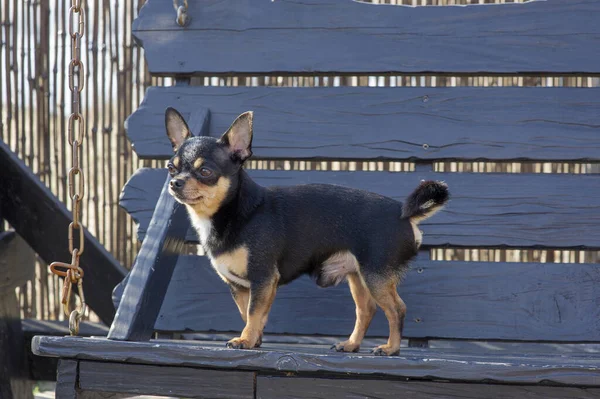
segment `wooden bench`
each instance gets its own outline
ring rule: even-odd
[[[600,88],[469,87],[202,87],[189,84],[193,76],[317,75],[335,81],[334,76],[426,74],[441,75],[595,75],[600,73],[600,53],[593,51],[600,43],[600,1],[586,0],[461,7],[406,7],[362,4],[343,0],[248,2],[232,0],[189,3],[190,25],[178,27],[170,0],[151,0],[144,6],[134,25],[134,35],[143,44],[151,73],[176,78],[174,87],[151,87],[139,108],[127,121],[128,133],[138,155],[144,159],[167,159],[173,154],[164,129],[164,109],[170,105],[181,111],[195,134],[219,136],[241,111],[255,110],[253,157],[282,167],[312,160],[321,170],[250,170],[250,174],[262,185],[320,182],[355,186],[402,200],[421,179],[446,180],[454,197],[446,209],[422,225],[425,243],[399,292],[409,308],[399,357],[374,357],[367,350],[386,339],[388,325],[379,311],[359,354],[332,353],[330,345],[351,332],[354,321],[354,305],[346,285],[324,290],[305,277],[278,291],[260,350],[225,349],[225,342],[244,327],[228,290],[202,256],[179,254],[181,240],[196,242],[184,210],[165,192],[166,169],[140,169],[125,186],[120,203],[139,223],[138,234],[143,243],[132,271],[112,296],[119,307],[107,338],[34,337],[33,348],[38,355],[60,357],[57,398],[72,398],[92,391],[216,398],[343,398],[348,397],[475,398],[600,398],[600,264],[501,260],[491,256],[459,261],[440,260],[439,249],[544,251],[565,250],[597,251],[600,247],[600,180],[598,174],[486,173],[440,172],[440,163],[451,161],[594,163],[600,159]],[[363,162],[383,165],[385,171],[360,170]],[[338,168],[338,161],[359,164],[357,172]]]

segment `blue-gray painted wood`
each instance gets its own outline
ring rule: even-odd
[[[220,87],[176,87],[150,87],[143,102],[127,121],[127,132],[137,154],[142,158],[168,159],[173,155],[171,145],[166,136],[164,124],[165,107],[171,106],[181,111],[187,120],[193,120],[192,115],[208,108],[212,111],[208,135],[219,137],[239,114],[248,110],[255,110],[253,150],[256,159],[373,159],[414,160],[467,159],[558,161],[579,160],[600,161],[600,89],[562,88],[386,88],[351,87],[319,88]]]
[[[37,335],[52,336],[69,336],[68,320],[59,321],[53,320],[46,320],[24,319],[22,322],[23,344],[18,348],[18,357],[26,359],[27,367],[23,375],[34,381],[55,381],[57,377],[57,359],[49,358],[34,356],[31,352],[31,346],[32,338]],[[80,324],[79,336],[85,337],[90,336],[98,336],[102,337],[106,336],[108,332],[108,328],[101,324],[86,322]],[[12,345],[16,346],[17,342],[13,340]]]
[[[402,377],[436,380],[453,380],[473,382],[488,382],[531,384],[549,383],[596,387],[600,387],[600,358],[598,354],[558,355],[551,352],[543,355],[513,354],[497,354],[485,349],[479,354],[463,354],[459,352],[442,352],[425,348],[403,348],[398,357],[381,357],[362,353],[356,354],[334,353],[326,346],[264,344],[264,348],[256,350],[234,350],[226,348],[222,343],[206,342],[158,341],[140,342],[115,341],[99,338],[35,337],[32,347],[35,354],[39,355],[125,363],[181,366],[236,370],[249,370],[270,373],[292,373],[303,375],[318,373],[322,377],[368,378],[373,377],[395,378]]]
[[[587,399],[600,398],[600,390],[595,388],[551,387],[512,385],[452,383],[438,382],[409,381],[355,380],[346,380],[319,378],[294,378],[275,376],[257,376],[257,399],[264,399],[345,399],[349,398],[392,399],[400,398],[423,399],[512,399],[516,398],[539,399]]]
[[[425,347],[434,350],[447,353],[476,354],[484,352],[491,354],[516,354],[541,355],[549,353],[560,354],[566,357],[571,355],[588,354],[600,355],[600,342],[590,343],[566,343],[519,341],[494,341],[492,346],[489,341],[474,340],[428,339]],[[264,345],[277,344],[304,345],[321,345],[328,347],[340,341],[341,336],[309,335],[265,334],[263,338]],[[186,340],[225,342],[239,334],[239,332],[226,332],[222,333],[208,332],[189,332],[176,335]],[[381,337],[366,336],[363,342],[361,353],[368,353],[369,349],[381,344]],[[402,339],[400,348],[415,347],[409,339]]]
[[[139,168],[129,179],[121,193],[119,201],[120,206],[126,210],[138,225],[137,236],[139,241],[142,241],[146,235],[149,223],[154,213],[155,208],[167,175],[166,169]],[[186,239],[197,240],[197,236],[190,226],[189,219],[185,218],[182,222],[186,225]],[[114,287],[113,298],[115,304],[121,296],[124,288],[123,282]]]
[[[69,251],[67,231],[69,224],[72,220],[72,214],[68,210],[24,163],[0,139],[0,214],[44,261],[47,265],[55,261],[70,262],[72,257]],[[122,280],[126,274],[126,270],[85,228],[85,250],[80,259],[80,264],[85,272],[83,283],[87,303],[105,324],[110,324],[114,316],[114,309],[111,299],[111,289]]]
[[[168,192],[170,177],[165,171],[163,175],[164,184],[160,196],[149,225],[148,232],[149,238],[144,240],[127,280],[123,295],[108,335],[109,339],[120,340],[149,340],[154,332],[153,327],[164,298],[178,255],[177,248],[173,245],[185,238],[186,226],[186,212],[183,206],[177,203]]]
[[[406,338],[493,339],[502,340],[591,342],[600,340],[600,266],[592,264],[450,262],[431,261],[419,259],[413,262],[407,277],[398,290],[408,307],[404,333]],[[195,256],[181,256],[178,262],[155,326],[159,331],[229,331],[240,332],[244,326],[227,287],[213,270],[207,258]],[[344,336],[350,334],[354,326],[355,306],[346,283],[334,288],[322,289],[306,276],[279,289],[264,332],[282,334],[314,334]],[[368,331],[368,337],[386,337],[389,331],[387,321],[379,310]]]
[[[138,395],[147,394],[174,397],[224,399],[254,399],[254,382],[255,374],[251,372],[205,370],[193,368],[177,367],[166,367],[147,365],[95,362],[81,361],[79,367],[79,385],[82,390],[126,393]]]
[[[24,240],[12,230],[0,232],[0,272],[2,276],[0,279],[0,296],[14,294],[15,288],[23,286],[30,280],[35,279],[35,254]]]
[[[175,23],[175,13],[171,2],[154,0],[145,4],[133,26],[133,33],[143,46],[150,71],[155,74],[234,73],[337,72],[349,73],[380,72],[516,73],[529,72],[569,73],[574,72],[599,72],[600,54],[590,50],[597,48],[600,31],[597,16],[600,12],[600,4],[595,0],[551,0],[526,4],[460,7],[406,7],[362,4],[348,0],[320,0],[316,3],[287,0],[252,2],[238,0],[190,2],[188,12],[192,22],[184,29]]]
[[[58,363],[58,368],[57,383],[55,393],[57,399],[76,399],[80,398],[77,388],[78,370],[78,363],[76,360],[60,359]]]
[[[148,225],[149,239],[144,240],[131,271],[114,289],[112,297],[114,305],[118,305],[115,319],[109,331],[108,338],[118,340],[149,340],[154,332],[154,325],[167,290],[181,247],[184,242],[188,227],[188,220],[184,207],[177,203],[168,192],[170,177],[165,170],[162,177],[163,182],[158,200],[150,209],[152,215]],[[207,135],[211,117],[210,111],[205,108],[199,108],[186,115],[188,126],[193,134],[202,135]]]
[[[114,287],[112,294],[112,298],[113,304],[116,310],[118,308],[125,288],[129,279],[129,274],[127,274],[127,275],[119,284]]]
[[[378,172],[267,171],[263,170],[251,170],[249,174],[264,186],[310,183],[332,183],[364,189],[395,198],[401,201],[415,188],[421,179],[445,180],[453,197],[445,209],[420,225],[424,233],[424,245],[435,246],[531,247],[572,248],[581,247],[600,248],[600,175],[501,174],[416,172],[412,173]],[[123,192],[121,205],[140,223],[140,233],[144,232],[157,199],[164,170],[140,169],[130,180]],[[188,239],[194,239],[193,235],[187,235]]]

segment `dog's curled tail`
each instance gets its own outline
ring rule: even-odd
[[[412,194],[410,194],[403,206],[402,213],[402,217],[410,219],[410,221],[416,224],[430,217],[442,208],[446,204],[450,197],[448,187],[444,182],[438,181],[422,181]]]

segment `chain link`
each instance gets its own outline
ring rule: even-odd
[[[72,0],[69,12],[69,32],[71,37],[72,57],[68,69],[69,79],[68,83],[72,96],[72,112],[68,119],[67,128],[68,141],[72,150],[72,167],[68,173],[69,195],[72,201],[73,219],[68,228],[68,245],[72,258],[71,263],[53,262],[50,266],[51,271],[55,274],[64,278],[61,302],[65,313],[69,318],[69,328],[71,335],[77,335],[79,331],[79,324],[87,309],[83,288],[83,270],[79,265],[79,258],[83,254],[85,246],[84,228],[81,222],[81,202],[85,194],[85,184],[84,175],[80,165],[79,156],[82,144],[85,138],[85,121],[81,111],[80,94],[84,87],[85,75],[84,65],[81,59],[81,42],[85,29],[85,17],[83,0]],[[70,309],[72,289],[72,284],[77,284],[80,306],[72,310]],[[77,31],[74,30],[76,19]],[[78,238],[76,243],[75,236]]]

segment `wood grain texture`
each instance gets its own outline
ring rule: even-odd
[[[269,350],[230,350],[220,343],[168,341],[135,342],[90,338],[66,338],[37,336],[32,344],[34,353],[39,355],[102,361],[226,369],[295,373],[299,374],[316,373],[324,377],[359,376],[366,379],[370,376],[442,379],[476,382],[497,382],[535,384],[543,382],[594,387],[600,387],[600,359],[597,354],[587,354],[564,356],[549,354],[531,356],[527,355],[471,354],[449,353],[420,348],[404,348],[398,357],[383,357],[361,354],[347,354],[333,353],[326,347],[315,348],[286,345],[271,345]]]
[[[511,341],[494,341],[492,345],[490,341],[474,340],[428,339],[426,347],[437,352],[458,352],[464,354],[479,354],[483,352],[492,355],[493,353],[514,354],[543,355],[549,353],[566,356],[573,354],[591,353],[600,354],[600,342],[590,343],[567,343],[545,342]],[[340,341],[340,336],[313,335],[265,334],[263,341],[265,348],[273,344],[286,344],[296,346],[321,346],[328,348]],[[185,340],[208,341],[224,342],[234,337],[236,333],[198,332],[192,333],[183,333],[178,336]],[[373,337],[365,337],[363,344],[363,353],[368,353],[368,349],[381,344],[381,338]],[[412,347],[409,339],[402,339],[401,348]]]
[[[78,378],[78,363],[76,360],[66,359],[60,359],[58,364],[57,383],[55,393],[56,399],[77,399],[79,398],[77,390]]]
[[[31,342],[33,337],[37,335],[51,336],[64,336],[69,335],[68,325],[67,321],[25,319],[21,321],[23,334],[23,340],[22,351],[18,355],[22,357],[24,352],[28,363],[28,370],[26,370],[28,378],[33,381],[55,381],[57,376],[57,359],[35,356],[31,352]],[[108,332],[108,328],[100,324],[86,322],[82,322],[80,326],[79,336],[96,336],[105,337]]]
[[[408,308],[404,334],[404,338],[425,338],[480,339],[544,341],[600,341],[600,266],[591,264],[453,262],[431,261],[418,259],[413,262],[406,279],[398,289]],[[244,326],[226,285],[222,283],[206,257],[181,256],[176,267],[155,327],[159,331],[240,331]],[[319,288],[309,277],[303,277],[278,290],[265,331],[271,333],[335,335],[340,336],[349,335],[354,325],[355,309],[347,284],[327,289]],[[370,337],[387,337],[388,323],[379,309],[366,335]],[[363,345],[364,350],[373,349]]]
[[[30,248],[24,243],[23,239],[11,231],[0,232],[0,284],[0,399],[33,399],[33,384],[29,379],[29,373],[33,363],[30,358],[30,345],[27,347],[27,339],[24,335],[20,316],[21,308],[18,298],[15,294],[15,288],[35,276],[35,258]]]
[[[11,383],[16,374],[19,373],[22,365],[17,356],[21,354],[16,346],[22,344],[22,337],[20,334],[20,320],[18,316],[19,308],[16,302],[14,293],[0,292],[0,398],[15,399]]]
[[[35,276],[35,255],[31,249],[23,239],[13,231],[8,231],[0,232],[0,271],[3,275],[0,279],[0,295],[14,293],[15,288],[26,284],[28,280],[32,280]]]
[[[188,11],[192,23],[184,29],[177,25],[172,5],[167,1],[149,1],[133,24],[133,33],[143,46],[150,71],[157,74],[296,72],[308,73],[336,71],[346,73],[377,72],[425,72],[478,73],[484,71],[496,73],[538,72],[598,72],[599,55],[589,50],[597,46],[600,29],[595,16],[600,12],[600,4],[594,0],[561,1],[552,0],[521,5],[510,4],[506,5],[459,7],[405,7],[363,4],[346,0],[321,0],[317,3],[287,0],[253,3],[240,0],[212,1],[190,4]]]
[[[154,212],[167,175],[166,169],[139,168],[130,178],[120,195],[119,202],[120,206],[126,210],[138,225],[137,232],[138,241],[143,241],[146,235],[150,221]],[[197,240],[197,236],[192,229],[188,217],[181,221],[186,225],[186,236],[188,240]],[[124,288],[123,281],[114,287],[115,304],[117,298],[121,297]]]
[[[164,182],[159,199],[150,222],[148,230],[148,239],[144,240],[128,278],[123,295],[108,335],[110,339],[125,340],[148,340],[152,336],[154,324],[168,286],[178,255],[176,248],[170,247],[179,240],[183,241],[187,227],[186,223],[187,217],[184,207],[176,202],[168,192],[170,177],[165,173],[163,177]]]
[[[190,398],[199,398],[250,399],[254,398],[254,373],[250,372],[203,370],[199,369],[179,367],[168,367],[132,364],[89,362],[80,362],[79,373],[79,386],[83,390],[125,393],[140,395],[160,395]]]
[[[172,148],[166,136],[164,125],[164,109],[170,105],[181,111],[187,120],[194,120],[193,115],[206,107],[210,108],[211,116],[207,135],[218,137],[228,128],[237,115],[248,110],[255,110],[253,151],[255,158],[312,159],[387,159],[408,160],[475,159],[506,160],[600,160],[600,113],[600,89],[560,88],[388,88],[352,87],[317,88],[241,87],[175,87],[150,87],[143,102],[127,121],[128,135],[139,157],[168,159],[172,156]]]
[[[299,378],[258,376],[257,381],[257,399],[277,399],[281,398],[294,399],[361,399],[365,398],[376,399],[395,399],[400,397],[415,399],[511,399],[515,398],[538,399],[585,399],[600,398],[600,390],[593,388],[551,387],[512,385],[474,384],[410,381],[360,380],[350,380],[315,378]]]
[[[69,224],[72,220],[72,215],[67,209],[23,162],[0,140],[0,213],[39,256],[48,264],[54,261],[69,262],[72,257],[69,251],[67,232]],[[123,279],[126,274],[126,269],[116,261],[112,255],[85,229],[85,251],[80,258],[80,264],[87,275],[83,282],[86,297],[86,301],[104,323],[110,324],[115,312],[111,299],[111,289]]]
[[[419,225],[424,232],[423,243],[427,246],[542,247],[575,248],[579,247],[598,248],[600,244],[600,175],[504,174],[484,174],[417,172],[412,173],[370,172],[273,171],[250,170],[250,175],[260,184],[265,186],[313,183],[329,183],[364,189],[403,201],[422,179],[444,180],[449,186],[451,200],[445,209]],[[123,192],[121,204],[139,223],[142,234],[156,203],[159,190],[159,176],[164,176],[165,170],[141,169],[133,176]]]

